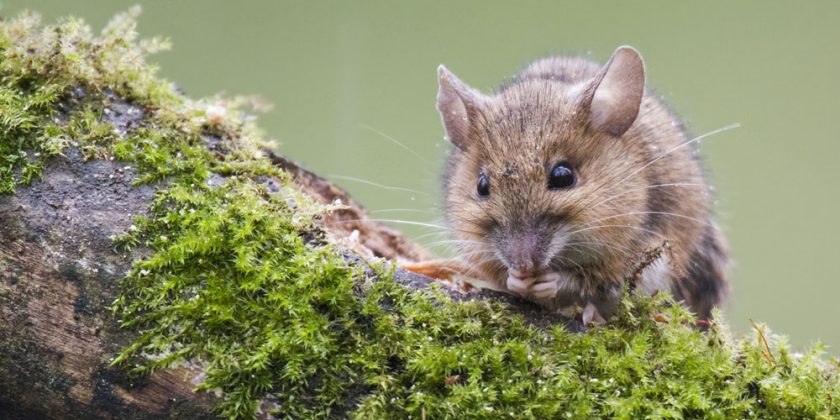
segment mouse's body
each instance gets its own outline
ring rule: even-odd
[[[536,61],[493,95],[485,95],[467,86],[441,65],[438,105],[452,148],[445,177],[445,210],[449,226],[457,240],[461,257],[474,274],[500,288],[552,306],[585,308],[582,317],[587,323],[609,317],[614,311],[624,280],[633,274],[642,255],[667,243],[668,251],[641,273],[638,287],[649,293],[668,289],[702,319],[708,319],[712,308],[721,302],[728,287],[724,277],[727,258],[720,232],[712,221],[709,190],[694,145],[686,135],[680,122],[658,99],[645,93],[644,64],[635,49],[621,46],[604,67],[582,58],[550,58]]]

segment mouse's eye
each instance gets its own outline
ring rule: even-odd
[[[548,189],[561,189],[573,187],[577,179],[576,178],[570,164],[566,162],[559,162],[554,165],[551,170],[549,175],[548,184]]]
[[[490,193],[490,183],[489,178],[485,173],[481,173],[479,177],[476,190],[478,195],[481,197],[488,197]]]

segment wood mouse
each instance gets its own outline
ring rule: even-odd
[[[421,263],[408,268],[423,273],[462,272],[498,288],[555,308],[574,308],[585,323],[602,322],[614,313],[625,279],[632,277],[640,256],[653,249],[669,248],[641,270],[636,286],[648,294],[667,289],[704,321],[710,318],[712,308],[720,304],[728,289],[725,273],[728,259],[722,235],[712,218],[709,188],[697,154],[696,142],[687,136],[679,119],[658,99],[645,91],[645,64],[636,49],[622,45],[603,66],[579,57],[555,57],[537,60],[492,94],[484,94],[470,87],[440,65],[437,104],[448,140],[453,144],[444,178],[446,220],[457,242],[459,261]]]

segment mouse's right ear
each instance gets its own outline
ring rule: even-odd
[[[468,147],[470,128],[477,118],[478,112],[486,100],[485,96],[464,83],[442,65],[439,65],[438,70],[439,89],[437,97],[437,109],[441,116],[445,129],[447,138],[460,149],[464,150]]]

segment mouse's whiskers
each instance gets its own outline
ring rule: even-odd
[[[672,188],[676,189],[683,188],[699,188],[704,189],[709,187],[705,184],[701,183],[670,183],[666,184],[657,184],[636,188],[629,189],[609,197],[587,207],[589,210],[594,209],[615,199],[634,192],[652,189],[667,188]]]
[[[448,227],[432,223],[423,222],[407,220],[395,219],[386,219],[372,218],[366,220],[377,222],[389,223],[393,223],[417,226],[425,227],[443,230],[448,230]]]
[[[606,225],[601,225],[585,227],[572,231],[568,233],[569,236],[591,230],[610,228],[619,227],[634,229],[652,234],[658,237],[664,241],[668,241],[668,238],[662,234],[658,232],[648,229],[637,226],[630,225],[624,224],[608,224]]]
[[[629,179],[652,165],[660,160],[685,147],[699,142],[705,139],[740,127],[740,123],[734,123],[697,136],[683,142],[671,148],[651,159],[640,167],[628,167],[628,169],[633,171],[626,175],[624,171],[620,171],[604,180],[601,181],[602,183],[591,191],[592,203],[602,200],[598,197],[597,192],[609,185],[618,185],[622,184]],[[591,203],[585,201],[577,211],[573,212],[571,216],[576,216],[590,208]]]
[[[429,232],[422,234],[418,235],[412,238],[416,241],[419,241],[426,238],[433,237],[441,237],[449,235],[451,233],[448,231],[431,231],[433,232]]]
[[[413,189],[396,186],[391,186],[378,183],[359,178],[354,177],[335,174],[329,174],[328,177],[333,179],[349,181],[363,184],[380,188],[384,190],[391,191],[397,191],[421,195],[428,196],[429,193]]]
[[[558,261],[562,263],[567,262],[572,264],[582,271],[584,271],[584,268],[579,263],[568,257],[558,254],[554,255],[550,261]]]
[[[451,239],[446,240],[440,240],[427,243],[428,246],[449,245],[485,245],[482,242],[473,240]]]
[[[592,226],[599,222],[627,216],[646,215],[654,215],[678,218],[694,222],[700,225],[707,226],[713,226],[713,224],[708,221],[692,217],[677,213],[658,211],[635,211],[633,212],[626,212],[605,217],[597,219],[597,220],[581,225],[581,227],[587,227]]]
[[[412,149],[402,142],[387,134],[382,131],[368,125],[364,124],[359,124],[359,128],[360,127],[377,135],[384,139],[389,141],[394,144],[407,151],[416,157],[422,160],[427,164],[431,164],[431,162],[425,158],[413,149]]]
[[[427,209],[426,210],[422,209],[400,208],[391,208],[389,209],[383,209],[369,210],[367,214],[391,213],[404,212],[415,213],[432,214],[436,211]]]
[[[730,130],[740,127],[740,123],[735,123],[713,130],[701,135],[699,135],[691,139],[679,144],[664,152],[634,171],[618,182],[621,183],[625,180],[637,174],[651,165],[680,149],[689,145],[699,142],[704,139]]]
[[[576,240],[569,243],[567,245],[570,249],[574,249],[578,251],[592,251],[597,253],[601,256],[604,256],[604,250],[612,250],[617,252],[626,257],[630,257],[634,254],[627,248],[605,241],[596,239],[594,240]]]

